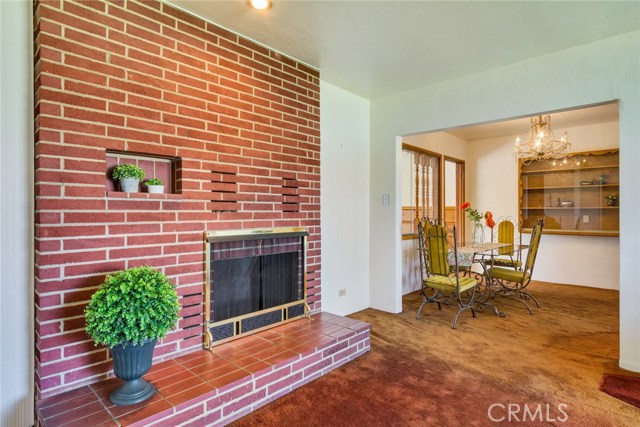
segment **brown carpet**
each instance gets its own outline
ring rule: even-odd
[[[604,392],[623,401],[640,408],[640,378],[621,375],[604,374],[600,389]]]
[[[640,425],[640,410],[600,391],[599,386],[603,373],[631,374],[617,367],[618,353],[618,292],[537,282],[529,288],[544,306],[532,316],[516,301],[498,299],[501,309],[507,313],[507,318],[499,318],[489,312],[479,313],[474,320],[469,311],[461,315],[457,331],[449,327],[455,310],[448,306],[439,311],[432,305],[426,306],[420,321],[414,318],[421,299],[417,292],[404,297],[404,312],[396,315],[370,309],[349,316],[372,323],[371,352],[231,424],[235,427],[295,425],[302,426],[501,426],[636,427]],[[517,411],[509,421],[508,404]],[[525,405],[529,411],[528,418],[523,419]]]

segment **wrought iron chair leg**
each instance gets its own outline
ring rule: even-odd
[[[525,294],[527,298],[529,298],[534,301],[535,305],[536,303],[537,308],[541,308],[541,306],[535,297],[530,294],[527,292],[523,292],[523,294]]]
[[[501,295],[504,288],[501,282],[496,280],[497,285],[494,284],[493,278],[487,276],[486,285],[486,293],[476,300],[477,307],[476,307],[479,312],[484,312],[486,307],[490,307],[497,317],[506,317],[505,313],[500,311],[496,305],[489,302],[491,300],[496,296]]]
[[[492,309],[496,316],[501,317],[506,317],[505,313],[500,311],[495,304],[491,304],[489,301],[489,298],[484,298],[478,299],[476,302],[477,306],[476,309],[480,312],[484,312],[485,308],[488,307]]]
[[[422,310],[425,305],[429,302],[426,297],[422,299],[424,300],[423,301],[419,308],[416,319],[420,319],[421,317]]]
[[[520,297],[524,294],[520,292],[519,292],[517,293],[516,294],[516,298],[513,298],[517,301],[521,303],[525,306],[528,311],[530,315],[533,315],[534,314],[530,307],[527,303],[524,298]]]
[[[458,311],[454,317],[453,321],[452,322],[451,328],[453,329],[457,329],[457,324],[458,318],[462,310],[458,310]]]
[[[474,318],[476,317],[474,309],[469,305],[465,306],[459,306],[459,308],[455,316],[454,317],[452,324],[452,329],[457,329],[457,324],[459,316],[462,312],[468,309],[470,309],[472,312]]]

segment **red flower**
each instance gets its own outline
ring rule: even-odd
[[[462,210],[465,210],[471,206],[470,202],[465,202],[461,207]]]
[[[486,224],[489,228],[493,228],[495,226],[495,222],[491,216],[486,219]]]

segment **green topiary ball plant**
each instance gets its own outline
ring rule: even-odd
[[[132,164],[122,164],[115,167],[113,171],[112,177],[114,181],[119,181],[125,178],[135,178],[141,181],[145,178],[145,173],[143,169],[136,165]]]
[[[175,327],[178,319],[179,308],[178,297],[174,287],[164,273],[146,266],[119,271],[107,276],[104,283],[93,295],[85,311],[87,334],[97,343],[113,347],[117,345],[139,345],[147,341],[164,338],[169,330]]]
[[[149,179],[146,183],[146,185],[160,185],[160,186],[164,185],[164,183],[161,179],[157,178],[151,178],[153,179]]]

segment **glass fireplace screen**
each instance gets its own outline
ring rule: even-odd
[[[244,334],[256,332],[296,318],[306,314],[306,249],[308,233],[304,229],[291,228],[211,232],[206,233],[207,277],[205,315],[207,326],[205,337],[205,347],[228,341]]]

